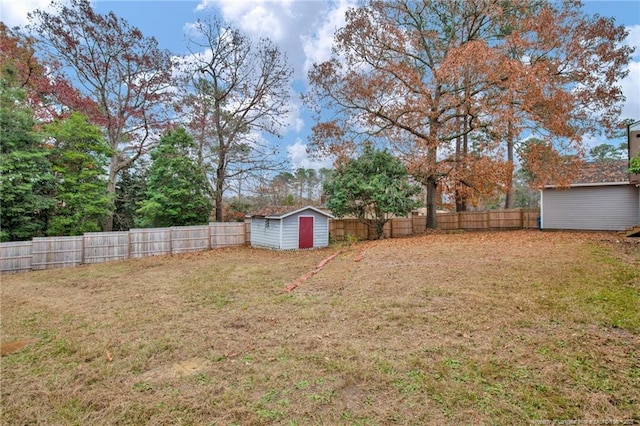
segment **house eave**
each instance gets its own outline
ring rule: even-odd
[[[634,184],[629,181],[622,181],[618,182],[607,182],[585,183],[576,183],[572,184],[567,188],[580,187],[592,187],[609,186],[632,185]],[[544,189],[561,189],[567,187],[562,187],[555,185],[545,185]]]

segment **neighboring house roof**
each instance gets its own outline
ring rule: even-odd
[[[585,163],[584,166],[579,169],[574,181],[575,184],[584,183],[608,183],[629,182],[629,177],[627,172],[628,166],[628,160],[605,160],[589,163]]]
[[[604,160],[594,162],[587,162],[583,164],[578,168],[576,173],[572,180],[571,187],[582,186],[617,185],[625,185],[630,184],[628,171],[628,160]],[[552,188],[556,185],[546,185],[547,188]]]
[[[290,216],[309,209],[328,217],[333,219],[334,216],[325,211],[315,207],[307,205],[308,206],[274,206],[266,207],[250,214],[251,217],[262,217],[270,219],[282,219],[286,217]]]

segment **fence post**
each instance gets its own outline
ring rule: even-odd
[[[83,233],[82,237],[81,252],[81,260],[80,264],[85,264],[85,238]]]
[[[523,229],[524,229],[524,213],[522,208],[520,208],[519,210],[520,216],[519,214],[520,220],[520,228]]]
[[[88,263],[86,261],[86,240],[87,236],[86,233],[83,233],[82,252],[82,263],[84,264]]]

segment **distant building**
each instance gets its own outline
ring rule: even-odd
[[[541,229],[572,230],[622,231],[640,225],[640,188],[630,181],[630,177],[627,172],[628,166],[628,160],[609,160],[584,164],[568,189],[564,189],[551,185],[545,186],[541,194]]]

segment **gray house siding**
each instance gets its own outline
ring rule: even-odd
[[[639,223],[640,213],[639,189],[632,185],[600,185],[598,186],[575,186],[565,190],[549,188],[543,190],[541,200],[541,228],[546,229],[589,230],[616,231],[627,229]]]

